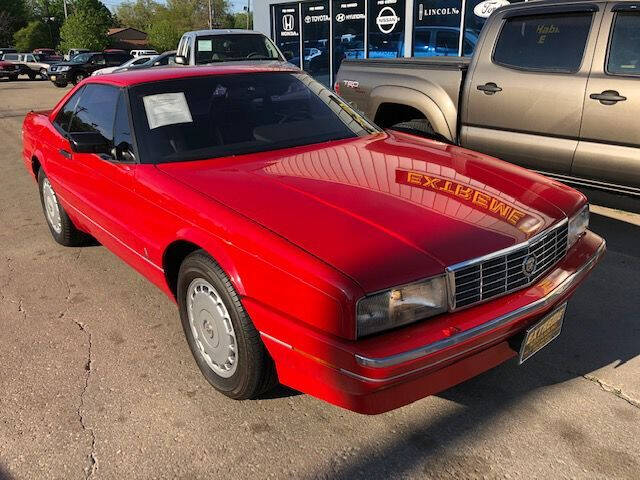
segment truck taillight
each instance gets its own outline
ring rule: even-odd
[[[340,94],[340,90],[339,83],[337,80],[334,84],[334,91],[338,94]]]

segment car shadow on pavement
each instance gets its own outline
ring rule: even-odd
[[[592,215],[591,229],[607,239],[609,252],[577,292],[569,304],[561,336],[520,367],[512,360],[437,395],[454,403],[449,412],[435,418],[430,416],[401,433],[390,434],[380,449],[364,450],[352,460],[319,478],[359,479],[398,478],[416,474],[416,469],[424,468],[421,475],[436,478],[450,475],[452,469],[491,475],[490,466],[481,458],[465,454],[465,450],[457,447],[467,436],[482,435],[482,431],[537,391],[589,374],[604,367],[622,365],[640,354],[640,325],[637,321],[638,286],[640,282],[640,227],[635,225],[599,215]],[[640,462],[626,452],[593,446],[571,423],[571,418],[551,424],[559,441],[587,469],[600,473],[606,478],[617,478],[640,470]],[[527,401],[528,414],[538,417],[546,417],[544,407],[537,408],[537,402]],[[421,408],[419,403],[407,408]]]
[[[0,465],[0,480],[13,480],[12,478],[7,472],[1,464]]]

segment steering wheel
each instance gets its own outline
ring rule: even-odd
[[[258,56],[263,56],[258,52],[251,52],[245,57],[248,59]]]
[[[281,118],[278,122],[278,124],[282,124],[291,119],[296,119],[294,118],[303,119],[312,119],[312,115],[308,112],[302,111],[296,111],[298,112],[294,112],[287,114],[283,114],[283,118]]]

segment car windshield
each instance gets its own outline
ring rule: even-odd
[[[72,61],[75,63],[85,63],[89,61],[93,54],[89,53],[83,53],[73,56]]]
[[[199,36],[196,41],[196,64],[205,64],[217,62],[248,60],[281,60],[280,56],[276,48],[268,38],[259,34],[225,34],[221,35]]]
[[[302,73],[276,72],[233,74],[186,78],[137,85],[129,89],[135,128],[141,159],[145,163],[157,163],[187,161],[248,154],[368,135],[381,131],[349,107],[332,92]]]

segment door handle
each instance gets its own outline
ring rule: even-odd
[[[497,86],[497,84],[492,82],[489,82],[483,85],[478,85],[477,88],[479,91],[483,91],[486,95],[492,95],[503,90],[502,89],[501,87]]]
[[[59,152],[61,155],[69,159],[73,158],[72,157],[72,154],[66,150],[64,149],[60,149]]]
[[[627,100],[627,98],[623,96],[619,95],[618,91],[610,90],[606,90],[599,94],[595,93],[589,95],[591,99],[600,101],[601,104],[606,105],[613,105],[618,102]]]

